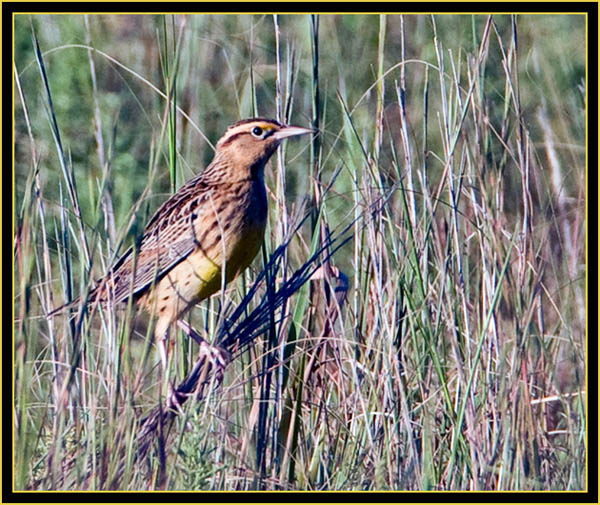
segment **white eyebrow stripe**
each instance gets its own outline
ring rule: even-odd
[[[227,133],[227,138],[233,135],[243,132],[250,132],[253,127],[257,126],[261,127],[264,131],[270,131],[275,130],[275,126],[271,123],[263,122],[258,122],[254,123],[248,123],[240,125],[231,129]]]

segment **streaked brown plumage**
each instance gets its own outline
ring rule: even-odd
[[[163,367],[168,366],[165,343],[171,325],[196,304],[221,289],[223,270],[226,282],[231,281],[251,263],[259,249],[264,235],[267,216],[267,200],[264,182],[264,166],[284,138],[313,131],[305,128],[283,125],[271,119],[255,118],[240,121],[231,126],[217,144],[214,159],[202,173],[189,181],[160,206],[148,223],[136,252],[132,247],[112,266],[106,276],[99,280],[88,300],[113,305],[126,300],[133,295],[135,301],[152,315],[157,317],[155,336]]]

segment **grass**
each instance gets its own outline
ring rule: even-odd
[[[247,15],[133,16],[20,15],[15,17],[14,490],[586,490],[586,289],[585,68],[583,16]],[[136,237],[160,202],[211,160],[215,142],[233,120],[259,114],[320,130],[317,137],[286,143],[266,170],[271,215],[262,253],[243,277],[190,313],[190,320],[208,341],[236,345],[222,330],[234,311],[245,345],[237,351],[220,386],[191,401],[141,461],[135,456],[142,420],[159,402],[158,373],[150,322],[130,307],[117,311],[97,307],[48,320],[44,315],[58,305],[82,296]],[[181,381],[197,361],[197,345],[177,332],[172,373]],[[248,320],[262,309],[261,335],[251,334]],[[336,236],[341,248],[316,256],[312,255]],[[297,271],[311,267],[303,282],[287,284]]]

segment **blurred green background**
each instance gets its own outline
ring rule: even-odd
[[[165,102],[142,78],[165,91],[159,52],[164,43],[164,17],[147,15],[90,15],[88,33],[83,15],[24,16],[15,16],[15,64],[33,116],[33,128],[38,144],[46,198],[57,201],[57,167],[32,47],[31,22],[35,26],[45,58],[59,126],[81,188],[101,174],[94,136],[94,100],[86,42],[94,46],[99,107],[110,163],[117,225],[123,225],[123,218],[147,183],[150,141],[158,139]],[[271,15],[190,15],[167,19],[167,33],[185,23],[177,82],[177,102],[213,144],[233,121],[253,115],[254,103],[260,116],[276,117],[275,96],[276,58],[273,19]],[[552,129],[559,138],[561,162],[572,170],[581,171],[584,165],[585,122],[571,111],[583,111],[585,76],[585,17],[575,15],[526,15],[518,17],[520,54],[519,67],[520,100],[525,121],[535,143],[544,140],[535,116],[540,106],[546,104]],[[343,127],[343,115],[335,94],[339,91],[354,111],[353,117],[368,145],[372,141],[377,96],[373,87],[377,74],[379,19],[378,15],[323,15],[319,17],[319,63],[320,99],[324,120],[322,141],[327,149]],[[312,68],[309,16],[301,15],[280,15],[279,20],[284,72],[293,57],[293,74],[287,84],[293,92],[292,121],[304,126],[310,123]],[[434,62],[433,27],[427,15],[405,15],[406,91],[411,135],[420,146],[425,62]],[[490,51],[485,63],[485,114],[498,132],[504,112],[504,72],[496,38],[510,36],[510,16],[496,16]],[[466,51],[476,51],[487,16],[437,15],[436,21],[439,38],[446,53],[463,60]],[[213,149],[181,119],[178,150],[183,161],[179,183],[209,163]],[[16,147],[15,160],[17,202],[21,201],[30,155],[20,100],[16,99],[15,128]],[[400,66],[386,74],[384,105],[387,134],[395,139],[398,134],[398,102],[393,83],[400,78]],[[387,16],[384,66],[386,70],[399,63],[401,53],[400,16]],[[308,190],[306,171],[299,165],[290,167],[288,185],[290,197]],[[429,150],[442,152],[437,116],[429,115]],[[439,110],[439,78],[430,78],[430,110]],[[156,192],[169,190],[168,170],[161,168]],[[493,137],[487,150],[492,166],[499,161],[493,156],[503,149]],[[335,169],[336,160],[330,158],[322,169],[324,176]],[[567,175],[564,180],[570,193],[579,175]],[[442,166],[431,156],[430,173],[439,175]],[[389,163],[389,142],[384,142],[382,156]],[[464,67],[445,71],[465,73]],[[508,178],[519,176],[508,171]]]
[[[68,323],[48,323],[43,311],[66,300],[69,282],[77,297],[142,230],[149,216],[173,191],[170,171],[176,164],[175,187],[209,164],[216,141],[233,121],[256,115],[286,119],[293,124],[320,128],[313,141],[288,142],[265,171],[271,210],[265,251],[277,248],[296,206],[308,199],[307,211],[319,210],[289,247],[288,275],[306,260],[311,239],[323,226],[336,233],[356,217],[352,239],[333,261],[349,279],[346,301],[335,324],[329,324],[323,310],[326,289],[317,283],[289,303],[287,316],[295,310],[297,346],[285,369],[261,370],[263,356],[280,355],[264,340],[230,367],[222,389],[205,404],[188,407],[196,431],[178,425],[179,446],[169,454],[169,489],[390,489],[580,490],[586,487],[586,360],[586,17],[577,15],[415,15],[62,15],[15,15],[14,65],[28,112],[15,85],[15,356],[17,485],[27,489],[104,489],[110,486],[101,472],[89,474],[89,468],[121,468],[121,453],[134,447],[139,412],[156,405],[154,358],[141,362],[146,340],[138,328],[97,327],[99,317],[82,331],[88,368],[77,372],[66,409],[55,389],[73,357]],[[51,128],[51,116],[57,120],[68,170],[73,172],[83,221],[74,217]],[[159,458],[150,459],[147,473],[129,458],[122,489],[155,489]],[[176,114],[175,130],[168,131],[166,91],[175,78],[174,101],[192,120]],[[32,30],[38,38],[53,102],[51,110],[35,56]],[[210,336],[216,319],[203,306],[192,312]],[[94,272],[86,270],[79,225],[91,246]],[[272,330],[278,343],[292,337],[287,319]],[[114,207],[114,233],[104,215],[102,197]],[[238,281],[226,295],[237,301],[247,284]],[[193,362],[191,348],[179,345],[186,364]],[[377,212],[364,211],[379,199],[387,203]],[[245,279],[249,282],[262,263],[258,258]],[[258,409],[264,414],[262,429],[255,424]],[[311,375],[303,371],[308,360],[317,368]],[[58,267],[73,261],[69,276]],[[291,423],[290,404],[300,407]],[[272,374],[271,390],[260,382]]]

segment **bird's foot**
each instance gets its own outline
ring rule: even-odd
[[[210,345],[205,339],[200,336],[196,330],[184,320],[178,320],[177,323],[180,328],[199,345],[199,350],[198,361],[204,359],[205,363],[209,363],[212,367],[212,373],[217,372],[222,379],[223,372],[233,357],[231,355],[225,348]]]
[[[226,368],[231,361],[232,357],[230,353],[222,347],[212,346],[205,341],[200,344],[199,349],[198,360],[204,360],[204,366],[206,370],[210,370],[210,374],[211,374],[215,383],[221,383]]]
[[[224,348],[211,345],[205,340],[185,321],[178,321],[178,325],[184,332],[198,343],[199,349],[195,365],[186,378],[175,388],[170,380],[167,383],[166,409],[176,414],[185,414],[181,406],[190,396],[194,396],[198,399],[205,397],[208,388],[213,389],[222,382],[225,370],[232,359],[231,354]]]
[[[169,379],[167,387],[166,406],[167,410],[170,410],[178,414],[184,415],[184,413],[180,400],[178,396],[178,392],[174,389],[171,381]]]

